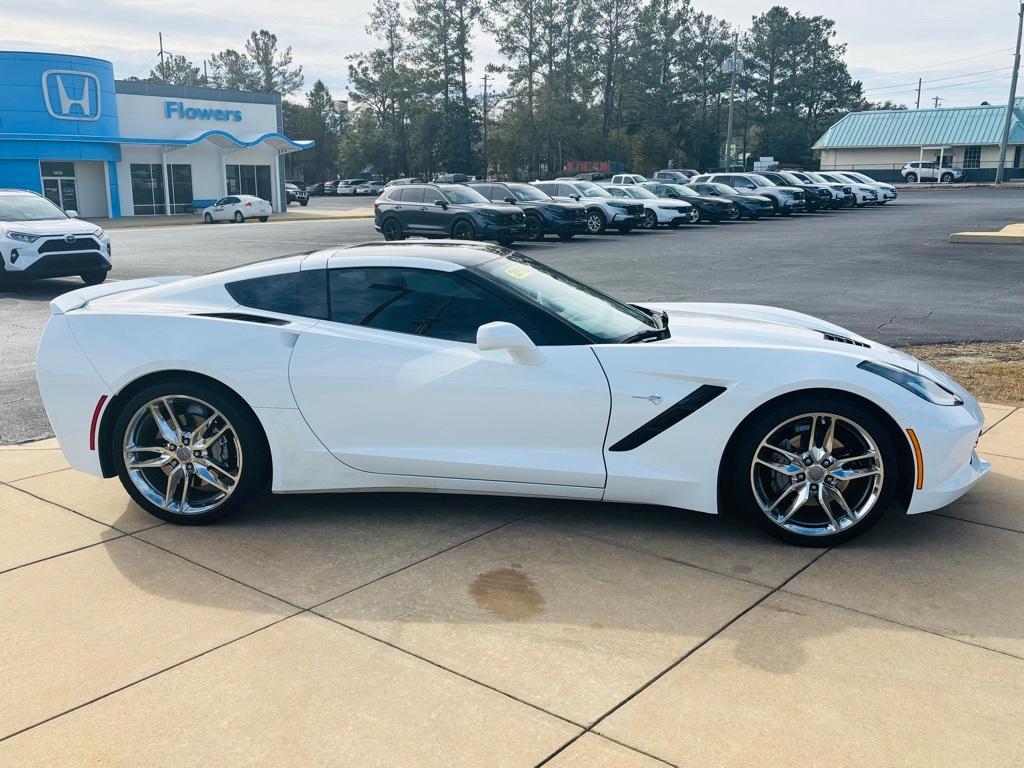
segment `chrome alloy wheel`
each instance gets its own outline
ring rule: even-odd
[[[754,496],[763,513],[778,526],[800,536],[828,536],[852,527],[864,519],[875,505],[883,488],[884,472],[881,452],[871,435],[854,421],[833,413],[810,413],[794,417],[779,425],[763,439],[754,453],[750,473]]]
[[[223,504],[233,493],[241,477],[243,462],[242,450],[236,430],[223,414],[201,399],[184,395],[167,395],[150,401],[136,411],[125,430],[123,449],[124,464],[132,483],[148,501],[169,512],[185,515],[205,513]]]

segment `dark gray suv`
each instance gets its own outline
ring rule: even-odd
[[[505,246],[526,235],[526,216],[517,206],[489,201],[474,189],[460,184],[404,184],[387,187],[374,203],[375,229],[383,234],[386,240],[401,240],[409,235],[466,240],[494,240]]]

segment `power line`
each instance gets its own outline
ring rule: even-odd
[[[935,64],[912,67],[907,69],[894,71],[877,75],[871,77],[889,77],[894,75],[931,69],[951,64],[974,60],[997,54],[1012,51],[1011,47],[960,59],[943,61]]]
[[[918,82],[928,83],[941,82],[977,75],[1011,70],[1013,66],[1005,66],[984,70],[925,80],[919,80]],[[865,89],[865,92],[871,92],[916,85],[918,83],[912,82],[895,84],[870,88]]]

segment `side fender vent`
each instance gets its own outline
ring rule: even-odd
[[[237,312],[215,312],[213,313],[198,313],[194,316],[201,317],[205,317],[245,322],[278,326],[288,325],[289,321],[277,318]]]

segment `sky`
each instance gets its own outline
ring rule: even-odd
[[[112,60],[118,77],[145,76],[158,61],[158,31],[163,33],[165,49],[200,62],[211,53],[228,47],[241,48],[250,30],[263,27],[276,33],[282,46],[292,45],[295,61],[303,65],[307,87],[320,77],[337,98],[345,98],[347,55],[376,45],[364,29],[372,0],[247,0],[243,3],[216,3],[206,0],[41,0],[27,3],[9,1],[0,7],[0,50],[28,50],[76,53]],[[934,106],[936,96],[943,107],[1006,102],[1015,41],[1017,2],[1010,0],[973,0],[967,6],[960,0],[859,0],[850,3],[831,0],[793,0],[774,3],[763,0],[691,0],[694,7],[715,15],[740,28],[776,3],[808,15],[822,14],[835,20],[839,40],[847,44],[847,60],[852,76],[863,81],[867,97],[874,101],[890,100],[914,107],[917,77],[923,78],[921,106]],[[502,59],[492,38],[482,34],[477,39],[474,81],[478,84],[485,64]]]

